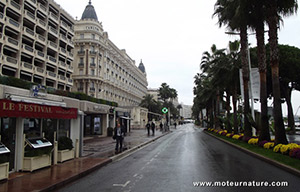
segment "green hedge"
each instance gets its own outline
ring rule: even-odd
[[[51,94],[68,97],[77,99],[82,100],[90,101],[95,103],[113,106],[116,107],[118,107],[118,103],[92,97],[86,94],[79,92],[73,92],[58,90],[51,88],[48,87],[47,90],[48,93]],[[23,80],[13,77],[0,76],[0,84],[16,87],[31,90],[29,89],[33,86],[31,85],[36,85],[38,84],[27,81]]]

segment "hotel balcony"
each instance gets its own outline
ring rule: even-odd
[[[17,50],[19,49],[19,42],[15,39],[8,36],[4,36],[3,38],[4,40],[4,44],[5,44]]]
[[[21,14],[21,8],[20,4],[19,4],[12,0],[9,0],[9,4],[10,6],[9,7],[16,12],[16,13]]]
[[[24,10],[25,14],[24,13],[25,17],[25,18],[34,23],[36,23],[35,15],[27,10]]]
[[[7,16],[5,18],[5,24],[13,29],[17,31],[20,31],[20,23],[17,21]]]

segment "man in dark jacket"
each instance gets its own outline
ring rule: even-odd
[[[116,140],[116,145],[115,149],[116,153],[121,152],[122,152],[123,148],[123,143],[124,135],[125,131],[123,127],[122,128],[119,122],[117,125],[117,126],[114,131],[114,137]],[[119,147],[120,145],[120,149]]]
[[[155,128],[156,126],[154,122],[151,123],[152,134],[154,137],[155,132]]]

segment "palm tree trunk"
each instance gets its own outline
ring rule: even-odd
[[[250,113],[249,96],[249,66],[247,58],[248,41],[247,32],[247,27],[246,26],[242,27],[241,28],[240,34],[241,44],[241,53],[242,69],[244,88],[244,122],[245,138],[247,137],[251,137],[252,135],[252,130],[251,125],[247,117]]]
[[[226,128],[227,126],[227,130],[230,134],[232,131],[232,127],[230,121],[230,96],[229,91],[226,91],[226,104],[227,118],[226,125],[227,123]]]
[[[269,33],[270,55],[270,61],[272,77],[273,96],[274,98],[274,108],[273,113],[274,117],[275,133],[275,144],[287,144],[288,142],[286,136],[283,120],[282,114],[281,101],[280,93],[279,72],[279,63],[278,42],[278,32],[277,30],[279,23],[278,24],[279,19],[277,15],[277,6],[276,1],[270,1],[270,6],[268,9],[268,13],[269,17],[268,17],[267,21],[269,28]]]
[[[261,110],[260,117],[259,132],[260,130],[259,139],[261,141],[265,140],[269,141],[270,139],[269,126],[268,118],[267,97],[267,80],[266,75],[267,71],[266,66],[266,56],[265,45],[264,40],[265,42],[264,33],[264,23],[262,22],[257,26],[256,30],[257,46],[258,64],[260,76],[260,94]]]
[[[237,86],[235,82],[234,89],[232,98],[233,106],[233,117],[234,133],[237,134],[238,132],[238,127],[237,112]]]
[[[285,86],[289,88],[288,89],[287,91],[286,89],[284,93],[286,101],[288,110],[288,127],[292,128],[291,129],[290,133],[293,134],[295,134],[295,122],[294,118],[293,109],[291,101],[292,88],[291,88],[287,86]]]

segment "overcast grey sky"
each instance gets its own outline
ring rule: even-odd
[[[193,105],[193,96],[194,77],[199,71],[199,66],[203,51],[209,51],[212,44],[216,44],[218,48],[226,48],[229,41],[232,41],[239,37],[225,35],[225,28],[219,28],[216,18],[212,18],[215,1],[209,0],[103,0],[92,0],[92,4],[96,11],[99,21],[102,22],[104,30],[108,33],[110,39],[117,45],[119,49],[125,49],[131,58],[135,60],[137,66],[142,58],[146,69],[149,88],[156,88],[160,87],[161,83],[165,82],[178,91],[179,101],[189,105]],[[279,34],[279,43],[300,47],[300,20],[298,15],[284,19],[284,24]],[[54,0],[73,17],[80,19],[83,12],[89,0]],[[254,37],[249,37],[251,46],[257,46]],[[298,108],[300,102],[294,104],[294,108]]]

